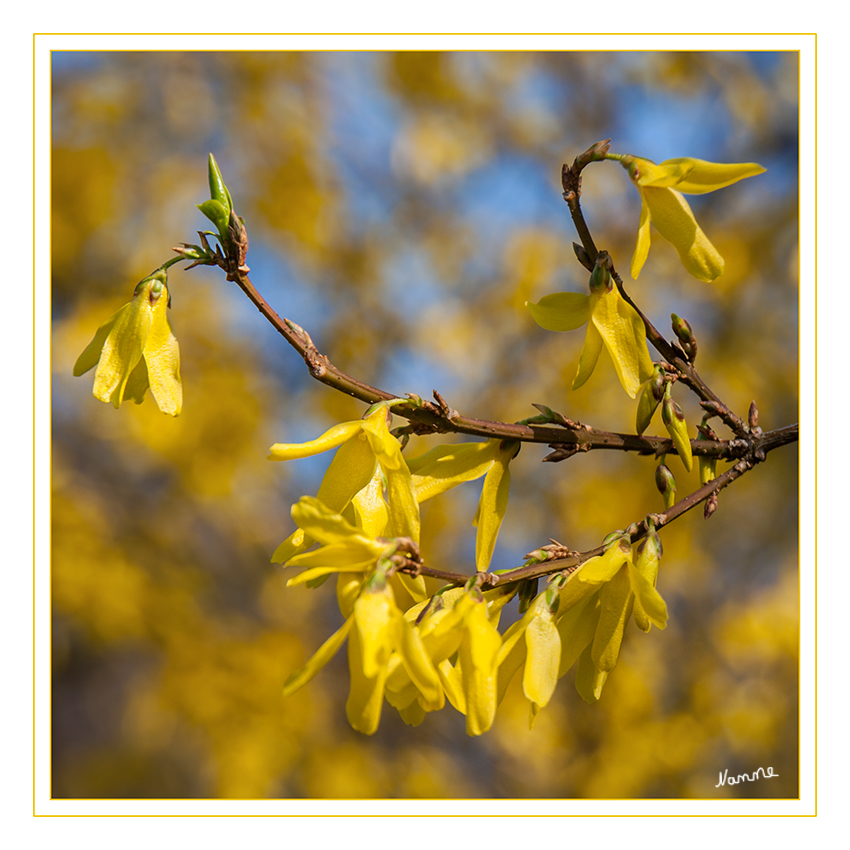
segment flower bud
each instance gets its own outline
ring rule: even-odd
[[[646,430],[664,394],[665,376],[664,370],[656,364],[651,378],[644,386],[639,401],[636,418],[636,432],[639,436]]]
[[[676,500],[676,484],[674,476],[668,467],[663,462],[656,467],[655,478],[656,486],[663,497],[666,509],[672,507]]]
[[[613,285],[611,281],[611,277],[609,268],[610,262],[610,258],[606,251],[600,251],[597,256],[590,278],[590,289],[591,293],[598,294],[605,292],[610,291]]]
[[[623,538],[629,536],[622,530],[616,530],[607,534],[603,540],[602,546],[606,551],[612,547],[615,543],[620,542]]]
[[[691,328],[688,322],[678,316],[674,312],[671,316],[673,331],[681,343],[684,352],[691,362],[695,360],[697,352],[697,344]]]
[[[700,481],[703,486],[716,478],[716,474],[717,458],[699,455],[698,460]]]
[[[671,316],[672,328],[678,339],[682,342],[693,342],[694,338],[692,330],[688,322],[674,313]]]
[[[662,419],[686,470],[691,471],[692,467],[692,452],[687,433],[687,427],[682,410],[669,394],[669,386],[668,392],[665,396],[662,406]]]

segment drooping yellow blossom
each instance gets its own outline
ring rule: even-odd
[[[581,387],[592,374],[604,345],[613,361],[620,383],[631,398],[635,397],[639,388],[652,376],[654,367],[647,348],[644,323],[635,310],[622,296],[606,270],[600,266],[591,275],[591,294],[573,293],[555,293],[545,296],[537,303],[525,302],[533,318],[543,328],[554,331],[576,330],[587,323],[587,329],[576,375],[572,384],[573,390]]]
[[[96,366],[93,393],[98,400],[111,403],[117,409],[126,398],[141,404],[148,388],[161,411],[176,417],[182,409],[182,386],[180,377],[179,348],[167,316],[169,299],[166,271],[159,270],[136,285],[133,300],[122,307],[98,329],[94,337],[75,363],[73,374],[78,377]]]
[[[423,455],[408,462],[411,470],[414,491],[419,504],[458,485],[485,476],[474,524],[477,528],[476,545],[476,570],[483,572],[489,568],[499,531],[507,509],[510,484],[509,464],[519,451],[520,443],[508,440],[490,440],[483,442],[438,446]]]
[[[658,164],[640,157],[627,155],[618,157],[638,191],[642,202],[637,242],[631,263],[631,276],[637,279],[648,255],[650,244],[650,221],[661,235],[675,247],[686,270],[697,279],[710,282],[723,273],[725,262],[699,226],[688,204],[682,194],[702,194],[720,189],[748,177],[763,173],[766,169],[755,163],[721,164],[690,158],[671,159]]]
[[[608,674],[616,666],[626,624],[634,612],[636,625],[646,632],[652,623],[662,629],[666,627],[667,615],[666,605],[655,588],[660,554],[660,539],[651,525],[647,538],[636,547],[632,547],[626,534],[614,539],[603,554],[588,561],[564,583],[560,593],[557,628],[563,649],[560,660],[558,676],[564,676],[577,660],[576,687],[582,697],[589,702],[598,700]]]
[[[444,652],[457,653],[457,662],[452,666],[447,657],[437,667],[446,695],[455,707],[466,715],[466,731],[471,737],[483,734],[492,726],[497,708],[497,659],[502,639],[492,618],[497,619],[498,611],[511,594],[499,589],[499,593],[489,597],[497,599],[493,606],[488,606],[488,599],[476,587],[463,593],[447,615],[433,628],[432,639],[439,644]]]
[[[557,592],[555,588],[550,588],[537,596],[521,619],[515,623],[505,632],[497,661],[499,669],[498,678],[498,702],[502,699],[510,681],[519,669],[523,669],[523,691],[530,704],[530,728],[540,710],[547,705],[553,694],[559,677],[561,650],[561,638],[556,624]]]
[[[339,630],[327,640],[304,666],[289,677],[284,687],[284,696],[290,696],[312,679],[323,666],[327,664],[348,637],[348,661],[351,680],[346,709],[348,719],[353,728],[365,734],[373,734],[378,728],[386,686],[391,673],[401,669],[406,677],[399,690],[410,684],[408,707],[414,701],[424,711],[439,710],[445,701],[436,669],[424,647],[415,625],[407,620],[399,609],[385,575],[378,570],[363,586],[354,604],[353,611]]]
[[[388,501],[388,528],[384,529],[385,536],[396,537],[406,536],[418,542],[420,530],[419,511],[411,480],[411,475],[401,452],[401,444],[389,431],[389,404],[380,404],[363,419],[338,424],[317,439],[301,444],[276,444],[271,447],[269,459],[280,461],[309,457],[333,449],[339,449],[324,476],[316,498],[335,512],[342,513],[356,495],[371,483],[379,467],[386,482]],[[311,541],[303,529],[299,529],[277,548],[272,558],[273,563],[284,563],[311,545]]]

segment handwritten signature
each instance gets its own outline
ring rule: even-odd
[[[719,781],[715,788],[727,784],[731,786],[747,781],[754,781],[760,778],[775,778],[779,775],[774,773],[772,767],[762,768],[761,767],[751,774],[742,773],[736,776],[728,776],[728,769],[719,774]]]

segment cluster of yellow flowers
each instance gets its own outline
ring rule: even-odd
[[[603,555],[590,559],[568,577],[558,576],[533,600],[522,617],[501,635],[498,628],[502,609],[518,592],[518,582],[481,590],[474,579],[462,587],[447,585],[435,592],[415,570],[419,554],[419,504],[462,483],[484,477],[477,515],[476,568],[480,574],[488,569],[508,499],[511,461],[519,444],[495,440],[437,447],[416,459],[404,459],[399,440],[389,432],[389,402],[376,405],[362,420],[342,423],[310,443],[273,445],[270,459],[290,460],[337,448],[316,498],[304,496],[291,510],[297,531],[278,548],[273,560],[303,570],[287,584],[314,586],[337,573],[337,600],[345,622],[284,685],[288,696],[310,681],[348,639],[350,692],[346,707],[350,724],[367,735],[377,730],[384,699],[411,725],[418,725],[428,712],[439,710],[448,702],[466,716],[467,733],[477,736],[491,728],[499,704],[512,678],[522,670],[523,691],[530,704],[530,722],[549,701],[558,680],[578,661],[576,683],[583,698],[597,700],[607,676],[616,663],[625,625],[633,613],[639,628],[666,627],[666,606],[655,588],[661,544],[654,530],[634,548],[627,533],[613,535]]]

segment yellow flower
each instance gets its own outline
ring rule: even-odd
[[[173,416],[179,415],[182,407],[182,388],[180,376],[178,343],[172,332],[167,313],[169,299],[166,271],[160,270],[136,285],[133,300],[120,309],[98,329],[93,339],[75,363],[73,374],[79,376],[96,366],[93,394],[99,400],[112,403],[117,409],[126,398],[141,404],[149,387],[160,410]]]
[[[498,656],[501,645],[501,637],[495,624],[502,606],[513,594],[498,588],[483,594],[476,588],[462,593],[448,613],[438,621],[430,635],[430,645],[441,649],[437,658],[443,658],[437,666],[443,688],[452,704],[466,716],[467,735],[476,736],[488,731],[494,721],[497,707],[497,694]],[[453,666],[447,658],[457,651],[457,663]]]
[[[353,611],[341,628],[330,637],[304,666],[289,677],[284,687],[284,695],[289,696],[309,682],[323,666],[329,662],[348,637],[348,661],[351,680],[346,709],[348,719],[353,728],[365,734],[373,734],[378,728],[384,696],[390,674],[402,670],[406,679],[397,678],[397,691],[406,690],[406,684],[411,688],[403,708],[409,708],[414,702],[423,711],[437,710],[443,706],[444,698],[437,672],[422,643],[421,637],[413,624],[407,620],[399,609],[384,573],[378,571],[364,585],[354,605]]]
[[[497,538],[508,504],[510,481],[509,465],[520,449],[519,442],[506,440],[490,440],[483,442],[438,446],[423,455],[409,461],[416,500],[421,503],[458,485],[485,476],[477,511],[473,523],[477,527],[476,544],[476,571],[487,572],[494,551]]]
[[[646,632],[652,623],[662,629],[666,627],[667,615],[666,604],[655,588],[660,554],[660,539],[652,526],[645,541],[633,549],[626,534],[613,540],[603,555],[590,559],[564,583],[560,591],[557,630],[564,649],[560,659],[558,677],[563,676],[577,660],[576,686],[581,696],[588,702],[598,701],[609,672],[616,666],[626,624],[634,611],[636,625]]]
[[[636,280],[648,256],[650,244],[650,221],[654,224],[659,233],[675,247],[686,270],[697,279],[711,282],[723,273],[724,261],[697,223],[691,210],[681,193],[702,194],[728,186],[742,179],[762,173],[766,170],[756,163],[719,164],[691,158],[670,159],[658,164],[643,158],[627,155],[619,158],[641,196],[642,203],[637,243],[631,263],[631,275]]]
[[[587,295],[580,293],[556,293],[545,296],[537,303],[525,302],[533,318],[543,328],[554,331],[570,331],[587,324],[587,329],[577,371],[572,387],[578,390],[592,374],[603,346],[607,349],[613,361],[620,383],[631,398],[635,397],[640,386],[652,376],[654,367],[647,348],[644,324],[637,312],[625,301],[603,266],[597,266],[591,277],[591,293]],[[608,256],[600,252],[603,261]]]
[[[318,439],[301,444],[276,444],[271,447],[269,459],[279,461],[308,457],[334,449],[339,449],[324,476],[316,498],[334,512],[342,513],[357,494],[369,486],[379,469],[385,479],[389,506],[388,523],[384,536],[395,537],[407,536],[418,543],[420,530],[419,510],[412,484],[410,471],[402,455],[400,442],[389,433],[389,404],[381,403],[363,419],[337,424]],[[312,541],[303,529],[299,529],[277,548],[272,558],[273,563],[284,563],[310,546]],[[383,500],[379,497],[371,500],[369,510],[380,511]],[[360,510],[367,510],[363,503]]]
[[[547,705],[553,694],[559,677],[561,650],[561,639],[556,623],[557,597],[555,588],[550,588],[537,596],[521,619],[512,625],[504,634],[497,662],[499,668],[498,681],[498,702],[502,699],[509,683],[518,669],[523,668],[523,691],[530,704],[530,728],[540,710]]]

